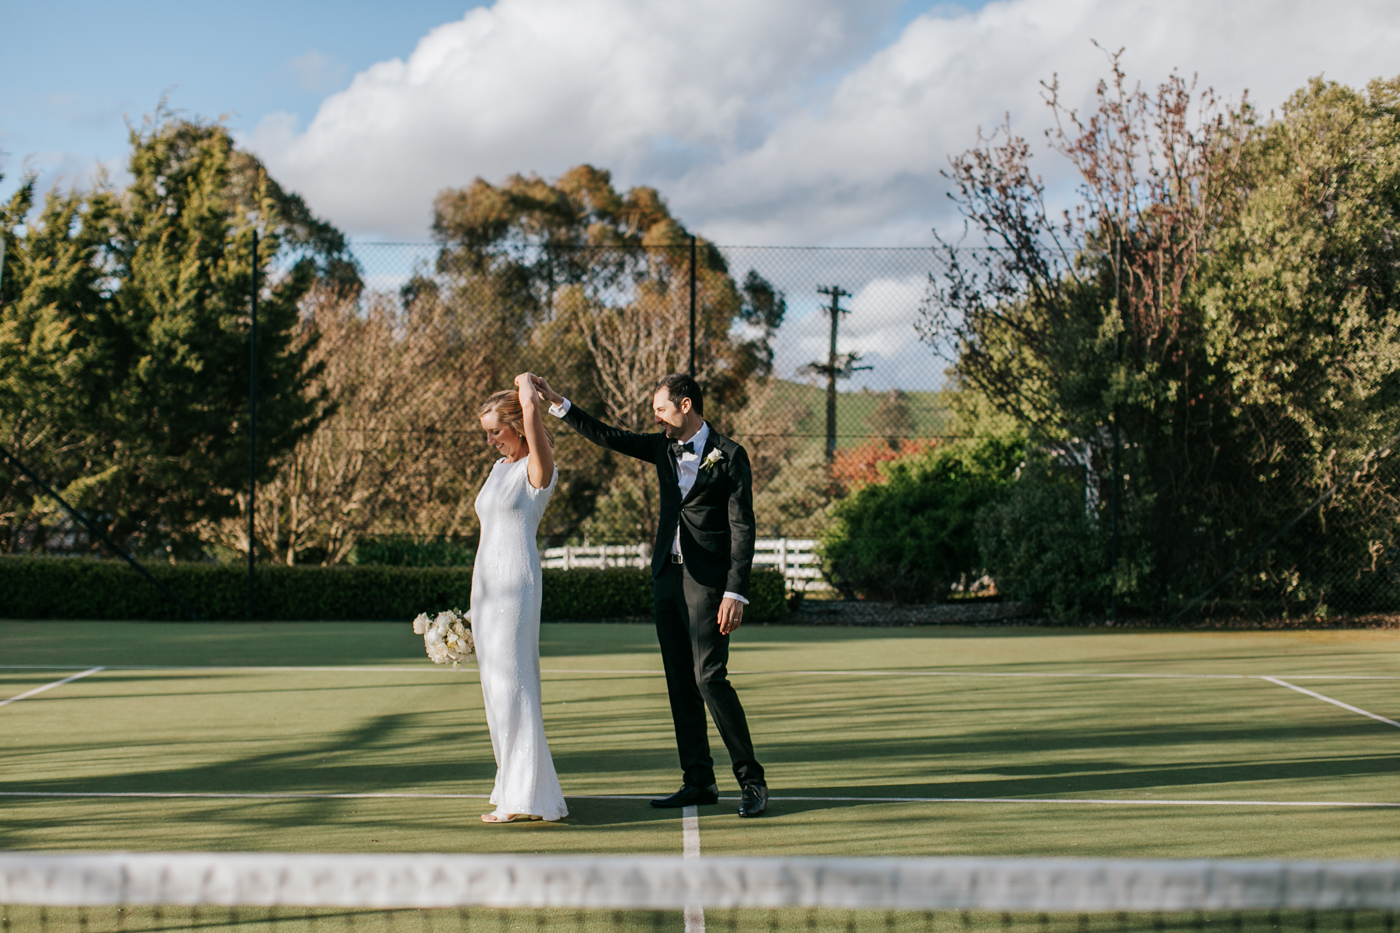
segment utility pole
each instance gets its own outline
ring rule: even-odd
[[[841,315],[848,314],[849,310],[840,307],[840,299],[852,295],[839,286],[819,286],[817,292],[830,297],[831,303],[826,310],[830,317],[830,335],[828,359],[825,364],[812,363],[803,368],[809,372],[825,375],[827,380],[826,460],[829,465],[833,462],[836,450],[837,402],[836,379],[847,378],[856,370],[870,370],[870,366],[854,366],[860,355],[856,353],[837,354],[838,323]]]

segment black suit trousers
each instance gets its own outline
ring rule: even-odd
[[[687,785],[703,787],[716,782],[714,766],[707,735],[706,708],[712,718],[729,754],[736,779],[741,786],[765,784],[763,768],[755,758],[746,717],[736,692],[727,679],[729,637],[720,633],[717,617],[723,591],[697,583],[681,564],[667,563],[654,581],[655,619],[684,781]]]

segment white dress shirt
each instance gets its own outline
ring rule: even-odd
[[[702,422],[700,429],[691,437],[680,443],[693,443],[694,450],[690,452],[682,452],[676,461],[678,483],[682,500],[691,491],[698,477],[699,464],[710,429],[708,422]],[[549,409],[550,414],[560,418],[564,417],[571,408],[571,402],[565,397],[560,403],[551,405]],[[681,556],[680,528],[678,523],[671,549],[672,554]],[[745,597],[727,590],[723,595],[746,605],[748,601]]]

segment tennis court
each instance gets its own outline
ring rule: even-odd
[[[1116,857],[1394,858],[1400,831],[1400,639],[1386,631],[1192,633],[1014,628],[951,629],[745,628],[737,636],[731,665],[772,785],[773,802],[763,819],[740,821],[729,799],[689,820],[644,803],[678,784],[668,711],[652,633],[646,625],[546,624],[542,643],[546,724],[572,816],[562,824],[483,825],[494,768],[475,673],[432,666],[407,624],[204,625],[0,622],[0,808],[0,849],[680,854],[687,837],[706,855],[1074,855]]]

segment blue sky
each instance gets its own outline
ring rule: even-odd
[[[167,93],[172,107],[209,119],[228,114],[232,126],[252,126],[265,112],[286,111],[310,117],[327,94],[343,89],[355,73],[382,59],[407,56],[430,28],[461,17],[472,4],[457,0],[401,0],[392,4],[350,0],[334,4],[281,0],[249,0],[236,4],[138,0],[120,5],[92,0],[0,3],[0,35],[8,37],[0,61],[0,150],[4,151],[3,167],[12,185],[25,158],[32,158],[36,168],[86,172],[91,160],[120,161],[126,150],[125,118],[138,121]]]

